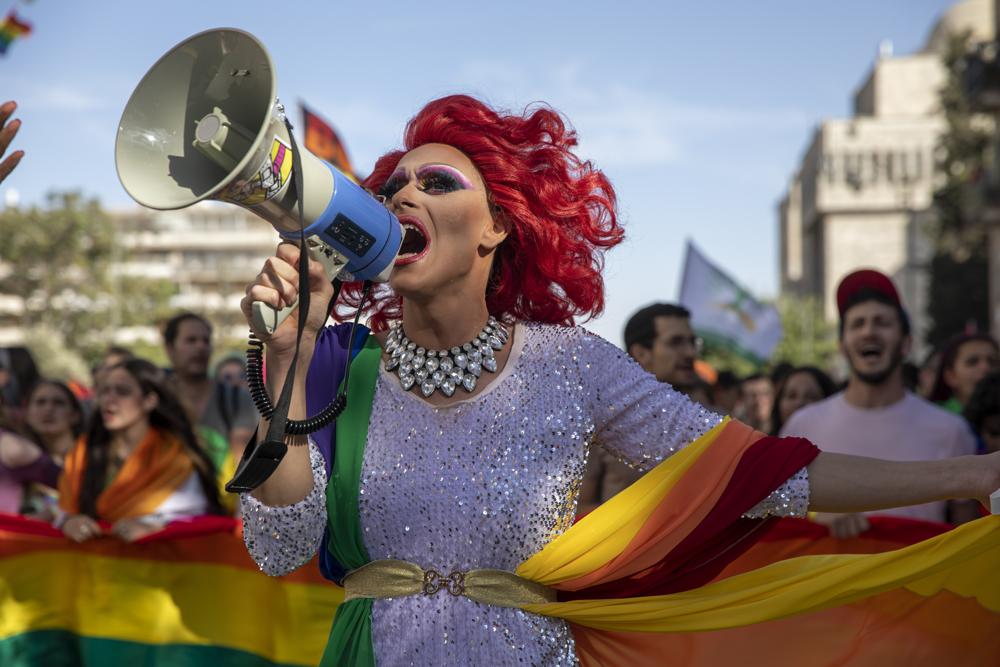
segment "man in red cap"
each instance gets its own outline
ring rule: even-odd
[[[910,323],[892,280],[878,271],[866,269],[850,273],[841,281],[836,293],[840,322],[840,349],[851,370],[846,389],[825,400],[808,406],[793,414],[780,434],[806,437],[825,451],[894,460],[927,460],[974,454],[977,444],[963,420],[905,390],[901,366],[911,348]],[[962,522],[978,516],[974,503],[962,502],[938,502],[884,511],[880,513],[934,521]],[[834,537],[853,537],[868,529],[869,523],[863,514],[818,515],[817,519],[829,526]]]

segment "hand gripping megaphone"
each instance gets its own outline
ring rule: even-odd
[[[270,56],[260,42],[250,34],[236,29],[217,29],[196,34],[172,48],[146,73],[127,103],[118,128],[115,152],[117,175],[128,194],[139,203],[152,209],[179,209],[209,198],[245,207],[273,225],[284,239],[298,239],[303,233],[311,256],[325,266],[331,279],[346,272],[356,280],[387,281],[401,243],[401,224],[380,202],[332,166],[302,148],[295,152],[282,107],[276,96],[276,81]],[[272,333],[295,305],[277,311],[260,301],[253,306],[254,324]],[[292,177],[295,160],[301,167],[303,192],[298,192]],[[301,232],[297,208],[300,197],[303,216]]]
[[[401,243],[401,225],[385,207],[347,177],[307,151],[298,149],[277,97],[272,62],[265,48],[250,34],[234,29],[217,29],[194,35],[171,49],[146,74],[130,97],[119,124],[115,152],[118,177],[129,195],[139,203],[154,209],[179,209],[208,198],[228,202],[250,210],[272,224],[285,239],[295,239],[326,267],[330,279],[350,277],[367,281],[387,281]],[[248,446],[227,489],[232,492],[253,490],[273,473],[286,452],[285,434],[309,433],[336,418],[347,402],[343,391],[318,415],[298,423],[287,418],[295,370],[289,371],[276,406],[271,406],[260,375],[260,342],[252,338],[248,367],[254,399],[262,415],[270,420],[267,435]],[[252,304],[255,327],[273,332],[295,306],[278,311],[260,302]]]

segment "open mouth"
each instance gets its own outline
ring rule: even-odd
[[[416,218],[409,216],[400,219],[403,235],[402,241],[395,265],[398,266],[408,264],[418,260],[425,254],[429,246],[428,238],[423,224]]]
[[[861,358],[871,361],[879,359],[882,353],[882,346],[865,346],[860,349]]]

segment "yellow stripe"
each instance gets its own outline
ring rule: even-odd
[[[730,421],[727,417],[724,421],[654,468],[636,482],[586,516],[569,530],[557,537],[518,567],[516,572],[519,576],[541,584],[550,585],[587,574],[606,564],[623,551],[677,482],[711,445]]]
[[[973,599],[990,611],[1000,614],[1000,586],[996,586],[996,574],[1000,559],[1000,516],[990,516],[962,526],[942,535],[896,551],[867,555],[808,556],[790,559],[688,591],[669,595],[613,600],[583,600],[559,603],[525,605],[524,609],[530,612],[562,618],[592,628],[619,631],[646,632],[701,632],[748,625],[849,603],[902,586],[925,597],[946,590]]]
[[[290,583],[257,572],[217,565],[172,563],[82,555],[69,558],[59,552],[43,552],[0,560],[0,639],[37,629],[66,629],[81,635],[154,644],[178,643],[222,646],[247,651],[281,663],[317,664],[322,654],[337,605],[343,598],[343,590],[337,586]]]

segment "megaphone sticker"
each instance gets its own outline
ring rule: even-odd
[[[293,163],[293,153],[291,147],[275,136],[270,150],[257,172],[250,179],[236,179],[218,194],[218,199],[244,206],[253,206],[258,205],[280,194],[289,182]]]

